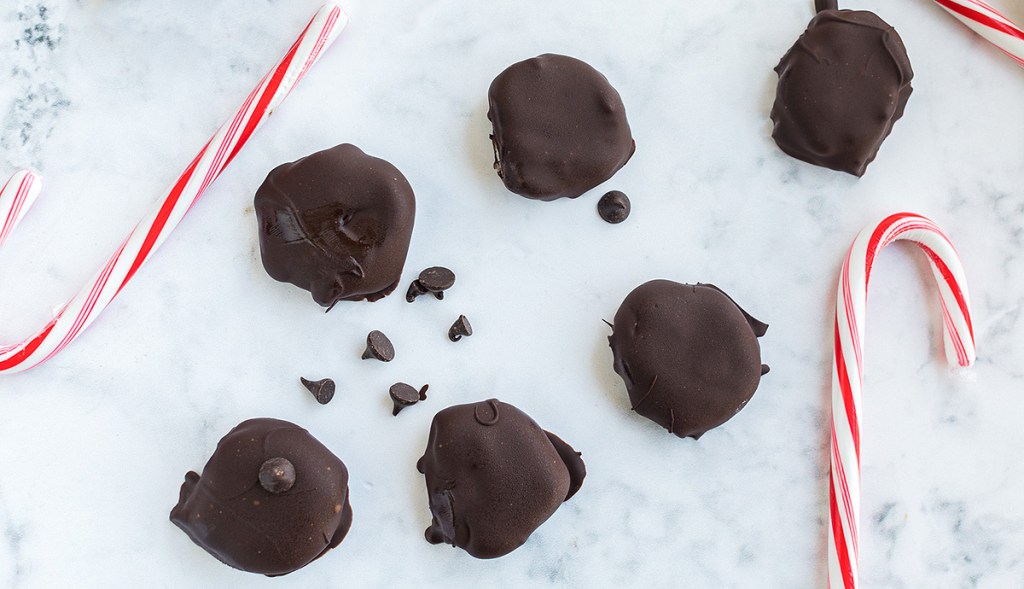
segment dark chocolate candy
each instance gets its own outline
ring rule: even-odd
[[[620,191],[615,190],[607,192],[598,202],[597,209],[600,217],[605,221],[611,224],[617,224],[622,222],[629,216],[631,209],[631,204],[627,195]]]
[[[767,366],[761,364],[758,338],[766,332],[768,326],[750,316],[722,291],[710,284],[688,285],[665,280],[654,280],[638,286],[625,299],[615,315],[612,335],[609,339],[614,359],[614,369],[624,380],[633,410],[661,425],[677,436],[698,438],[707,431],[724,423],[744,407],[754,393]]]
[[[435,266],[426,269],[421,272],[418,278],[419,284],[429,292],[436,293],[442,292],[449,289],[454,285],[456,278],[454,272],[445,267],[439,267]]]
[[[473,335],[473,330],[471,325],[465,315],[460,315],[450,328],[448,332],[448,338],[453,342],[459,342],[464,336],[468,337]]]
[[[580,454],[555,435],[545,431],[527,415],[514,406],[492,399],[487,401],[450,407],[439,412],[432,421],[426,451],[416,466],[425,476],[432,523],[425,533],[426,540],[435,544],[444,542],[462,548],[476,558],[493,558],[503,556],[523,544],[534,530],[550,517],[558,507],[580,488],[586,473]]]
[[[340,300],[377,300],[392,292],[398,284],[407,254],[415,217],[415,200],[413,192],[405,177],[390,163],[366,154],[353,145],[344,144],[274,168],[257,192],[255,200],[263,265],[270,276],[279,281],[288,282],[310,291],[317,304],[330,308]]]
[[[179,501],[170,514],[170,519],[196,543],[225,564],[241,570],[273,576],[290,573],[306,565],[341,543],[350,526],[352,514],[349,502],[348,473],[344,463],[305,430],[294,424],[276,419],[261,418],[245,421],[233,429],[222,439],[200,475],[189,471],[181,488]],[[292,466],[275,473],[274,466],[283,467],[282,460]]]
[[[391,386],[389,390],[389,395],[393,402],[393,416],[397,416],[402,409],[413,405],[420,401],[426,400],[426,392],[429,388],[429,384],[425,384],[419,391],[407,383],[399,382]]]
[[[361,358],[364,359],[376,359],[385,362],[389,362],[395,358],[395,350],[393,345],[389,338],[382,332],[378,330],[373,330],[367,335],[366,342],[366,348]]]
[[[300,377],[300,381],[303,385],[316,399],[320,404],[324,405],[330,402],[334,397],[336,390],[336,385],[334,381],[329,378],[318,380],[310,380]]]
[[[770,114],[774,124],[773,138],[784,152],[805,162],[861,176],[898,119],[902,116],[911,91],[912,69],[904,44],[895,30],[875,14],[867,11],[834,10],[834,2],[818,1],[819,11],[794,45],[783,57],[775,70],[779,76],[776,101]]]
[[[493,125],[492,141],[495,155],[495,169],[510,191],[532,199],[551,200],[562,197],[574,198],[608,179],[630,159],[635,147],[620,96],[601,73],[582,61],[562,55],[547,54],[510,65],[490,85],[488,117]]]

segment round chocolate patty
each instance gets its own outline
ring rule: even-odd
[[[612,335],[609,339],[614,359],[614,369],[624,380],[634,411],[656,422],[677,436],[698,438],[707,431],[722,424],[742,409],[752,396],[767,366],[761,365],[758,339],[768,327],[747,314],[721,290],[709,284],[688,285],[665,280],[653,280],[634,289],[625,299],[615,315]]]
[[[288,282],[310,291],[318,304],[329,308],[341,300],[377,300],[392,292],[397,285],[406,259],[415,217],[415,198],[411,187],[399,170],[385,160],[369,156],[353,145],[344,144],[274,168],[257,192],[255,200],[263,265],[270,276],[279,281]]]
[[[488,117],[493,125],[492,140],[496,159],[495,168],[508,190],[531,199],[552,200],[562,197],[575,198],[608,179],[630,159],[635,147],[620,96],[603,75],[583,61],[562,55],[547,54],[510,65],[490,85]]]
[[[345,464],[303,428],[282,420],[262,418],[245,421],[231,430],[218,444],[202,473],[188,472],[181,488],[179,502],[171,511],[170,519],[196,543],[225,564],[244,571],[276,576],[293,572],[340,544],[349,530],[352,514],[349,502],[348,473]]]
[[[913,73],[905,47],[894,29],[873,13],[865,11],[835,10],[827,8],[833,3],[822,2],[819,7],[823,9],[810,22],[806,30],[774,69],[779,75],[776,100],[770,115],[774,123],[773,138],[784,152],[808,163],[861,176],[898,119],[902,116],[911,92]]]
[[[551,516],[557,508],[581,487],[586,471],[580,455],[558,437],[544,430],[527,415],[514,406],[492,399],[487,401],[450,407],[439,412],[432,421],[426,451],[416,466],[425,477],[433,524],[425,531],[426,540],[435,544],[444,542],[462,548],[476,558],[495,558],[509,553],[524,543],[533,531]]]

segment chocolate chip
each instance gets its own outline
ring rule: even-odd
[[[438,300],[443,300],[444,296],[444,291],[452,287],[456,279],[455,275],[450,269],[443,267],[437,266],[428,268],[422,271],[416,280],[411,283],[406,296],[407,302],[413,302],[418,296],[429,293],[433,294]]]
[[[423,401],[427,399],[426,392],[429,388],[429,384],[425,384],[421,388],[418,393],[419,395],[419,400]]]
[[[425,400],[426,396],[427,384],[419,392],[413,386],[400,382],[391,386],[389,390],[389,394],[394,404],[393,415],[397,415],[404,408],[415,404],[421,400]]]
[[[293,464],[289,460],[279,457],[266,460],[261,466],[258,478],[261,486],[267,491],[274,494],[281,494],[287,492],[295,484],[296,474]]]
[[[372,330],[368,335],[366,339],[366,349],[362,355],[362,359],[368,359],[372,358],[385,362],[389,362],[394,359],[395,351],[392,343],[385,334],[377,330]]]
[[[455,275],[450,269],[438,266],[425,269],[419,275],[418,280],[421,286],[431,293],[440,293],[450,288],[454,285],[456,279]]]
[[[314,396],[319,403],[324,405],[330,402],[333,398],[336,389],[335,382],[329,378],[313,381],[300,377],[300,381]]]
[[[631,209],[630,201],[627,195],[620,191],[613,190],[602,196],[597,205],[598,212],[601,218],[605,221],[612,224],[617,224],[623,221],[629,216]]]
[[[411,303],[419,296],[428,292],[426,288],[418,280],[414,280],[410,285],[406,295],[406,300]]]
[[[472,327],[465,315],[460,315],[458,319],[454,323],[449,330],[448,335],[449,339],[453,342],[457,342],[464,336],[471,336],[473,333]]]

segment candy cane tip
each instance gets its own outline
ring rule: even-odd
[[[958,380],[969,382],[973,382],[977,379],[975,371],[971,369],[974,364],[973,358],[971,363],[965,366],[961,365],[949,366],[947,371],[949,376]]]

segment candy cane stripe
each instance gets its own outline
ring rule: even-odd
[[[132,231],[115,252],[85,286],[36,334],[19,343],[0,347],[0,373],[23,371],[46,361],[61,351],[83,332],[121,291],[165,240],[208,187],[232,161],[253,134],[314,64],[347,23],[347,16],[332,2],[328,2],[313,17],[279,63],[264,76],[238,109],[197,154],[159,203]],[[19,222],[39,192],[39,177],[29,171],[19,171],[0,190],[0,245]]]
[[[910,213],[896,213],[861,231],[849,249],[840,273],[834,327],[833,381],[829,494],[830,532],[828,536],[828,586],[856,589],[859,582],[858,562],[859,548],[858,532],[860,505],[860,449],[861,431],[860,414],[863,380],[863,360],[859,352],[863,346],[867,291],[875,258],[882,248],[897,240],[910,241],[919,247],[927,257],[938,290],[947,360],[952,365],[969,366],[975,361],[975,347],[968,292],[963,269],[958,256],[948,237],[929,219]]]
[[[936,3],[968,27],[990,42],[1020,65],[1024,66],[1024,31],[1009,19],[981,0],[935,0]]]

